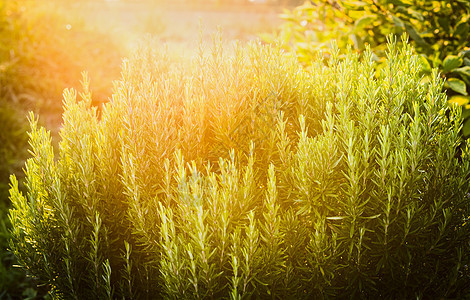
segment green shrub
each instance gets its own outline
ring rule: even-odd
[[[56,158],[49,133],[31,116],[31,157],[26,164],[25,195],[18,191],[18,180],[11,178],[12,249],[22,265],[50,288],[51,294],[63,299],[160,298],[182,299],[205,298],[245,299],[250,298],[307,299],[335,296],[359,298],[420,298],[463,297],[469,295],[469,198],[469,143],[458,161],[454,154],[461,143],[458,133],[461,127],[460,107],[449,106],[436,72],[429,83],[421,83],[419,59],[406,42],[401,48],[390,42],[386,65],[380,73],[376,72],[372,53],[367,49],[362,59],[350,53],[341,59],[336,47],[326,65],[319,58],[307,72],[279,48],[259,45],[236,46],[231,57],[223,55],[220,43],[215,42],[209,56],[202,50],[193,68],[183,69],[178,64],[170,65],[164,55],[145,47],[133,58],[123,63],[122,80],[116,82],[112,101],[106,104],[100,116],[92,106],[86,78],[80,102],[73,90],[66,91],[61,140]]]
[[[341,0],[335,1],[322,0],[313,2],[307,2],[291,11],[287,11],[282,16],[285,21],[276,37],[282,39],[287,49],[294,52],[301,63],[308,65],[319,49],[324,49],[333,38],[338,41],[340,48],[345,49],[348,44],[358,51],[363,51],[366,45],[370,46],[377,60],[384,60],[387,47],[387,35],[392,34],[399,36],[406,34],[412,39],[412,43],[420,57],[423,64],[422,73],[429,78],[433,68],[438,68],[441,76],[446,79],[444,87],[451,101],[463,106],[465,122],[463,129],[463,135],[468,138],[470,134],[470,53],[469,41],[470,37],[470,1],[464,0],[451,1],[443,0],[436,1],[420,0],[415,1],[401,0],[385,0],[359,1]],[[274,37],[266,37],[270,40]]]

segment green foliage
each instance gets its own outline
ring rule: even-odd
[[[428,84],[421,81],[419,59],[406,42],[401,48],[390,42],[385,67],[377,73],[372,52],[366,49],[362,58],[352,52],[341,58],[335,46],[328,61],[316,60],[307,71],[279,48],[259,45],[235,46],[232,56],[226,56],[216,38],[209,56],[202,47],[193,67],[184,69],[149,47],[144,47],[132,59],[124,61],[121,80],[116,82],[112,101],[106,104],[99,116],[93,107],[86,77],[80,102],[73,90],[66,91],[61,139],[56,157],[49,134],[31,115],[31,157],[26,164],[26,193],[19,192],[17,178],[11,177],[11,195],[12,249],[21,264],[42,282],[48,285],[53,296],[66,299],[136,298],[192,299],[196,298],[229,299],[311,299],[332,297],[375,298],[460,298],[469,295],[469,194],[470,153],[467,142],[459,161],[455,155],[462,142],[459,137],[461,108],[448,105],[442,82],[435,71]]]
[[[8,219],[8,210],[3,202],[0,207],[0,299],[34,299],[40,295],[40,293],[35,287],[34,289],[35,283],[31,278],[26,277],[26,273],[22,269],[15,265],[17,262],[13,254],[7,250],[10,237],[10,223]]]
[[[470,120],[467,116],[470,102],[470,51],[468,43],[470,36],[470,2],[466,0],[449,1],[445,0],[434,1],[424,0],[413,1],[405,0],[365,0],[361,1],[339,0],[335,1],[322,0],[307,2],[291,11],[287,11],[282,16],[285,21],[277,37],[285,42],[286,48],[294,52],[302,63],[309,65],[317,51],[328,46],[332,38],[338,41],[340,49],[346,49],[346,45],[352,45],[356,51],[363,51],[368,44],[374,53],[374,59],[380,62],[384,60],[387,43],[387,35],[393,34],[399,37],[405,33],[409,36],[416,51],[420,55],[423,66],[422,72],[429,80],[433,68],[438,68],[441,74],[446,80],[444,87],[449,97],[451,102],[463,105],[466,119],[463,132],[465,137],[470,137]],[[270,41],[273,37],[267,37]]]
[[[5,103],[0,103],[0,203],[0,299],[17,298],[27,298],[32,295],[36,295],[37,291],[31,288],[33,285],[31,281],[25,277],[25,273],[19,268],[12,267],[17,263],[12,253],[7,250],[10,237],[9,229],[10,225],[8,218],[8,208],[10,208],[10,202],[8,199],[8,194],[9,187],[8,182],[10,174],[16,174],[19,178],[23,178],[21,168],[25,161],[27,144],[27,138],[26,129],[27,121],[18,110]]]
[[[16,174],[21,180],[23,176],[21,169],[27,156],[27,120],[25,116],[25,110],[39,110],[44,114],[43,123],[50,125],[60,123],[61,95],[64,87],[78,85],[81,71],[92,63],[102,69],[90,68],[91,73],[105,80],[95,85],[96,103],[105,101],[111,90],[111,80],[118,73],[120,57],[115,44],[107,38],[84,27],[75,17],[61,17],[56,8],[50,1],[8,0],[0,0],[0,262],[0,299],[30,299],[41,296],[43,292],[39,289],[33,288],[33,280],[21,269],[14,267],[17,263],[8,247],[9,234],[11,223],[7,220],[10,203],[8,199],[9,175]],[[106,48],[103,44],[96,44],[97,40],[107,42]],[[91,56],[89,48],[93,48]]]
[[[112,86],[110,82],[118,76],[121,51],[111,38],[93,29],[87,28],[83,22],[69,11],[65,5],[60,5],[58,1],[0,0],[0,96],[8,101],[29,109],[41,110],[52,115],[60,115],[61,107],[60,99],[64,87],[80,87],[81,71],[87,70],[99,79],[94,83],[95,103],[105,102],[111,91]]]
[[[7,202],[9,186],[8,185],[8,181],[10,174],[15,174],[20,177],[22,173],[21,169],[27,154],[27,122],[26,118],[22,116],[22,112],[5,103],[0,103],[0,185],[0,202],[6,206]]]

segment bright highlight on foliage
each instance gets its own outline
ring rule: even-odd
[[[374,55],[374,60],[380,63],[385,61],[385,54],[387,47],[386,39],[389,34],[400,36],[407,34],[420,59],[422,66],[421,72],[425,76],[424,80],[429,80],[432,75],[432,68],[438,68],[440,74],[445,80],[444,88],[451,101],[460,102],[462,98],[470,102],[470,49],[469,45],[470,31],[470,1],[466,0],[449,1],[445,0],[380,0],[366,1],[342,0],[336,1],[324,0],[306,1],[304,5],[297,7],[291,11],[286,11],[281,17],[286,21],[281,26],[281,30],[275,35],[263,35],[266,41],[280,38],[286,49],[295,53],[301,63],[308,66],[319,49],[328,49],[331,40],[338,40],[339,48],[344,51],[351,46],[355,51],[362,52],[368,44]],[[464,126],[461,134],[466,138],[470,137],[470,109],[463,105]]]
[[[51,136],[57,142],[62,112],[62,93],[64,88],[80,88],[81,71],[87,70],[91,78],[90,87],[93,91],[93,104],[98,106],[110,98],[114,79],[119,78],[121,60],[134,41],[146,34],[151,34],[167,44],[171,54],[181,62],[181,49],[192,49],[197,42],[199,19],[202,19],[206,39],[219,23],[230,38],[243,40],[255,38],[257,33],[275,27],[278,21],[274,8],[258,9],[258,3],[246,8],[238,7],[235,11],[224,6],[201,6],[202,2],[209,3],[210,0],[197,1],[123,0],[114,1],[96,0],[40,0],[0,0],[0,299],[42,299],[48,289],[45,285],[36,286],[36,281],[28,276],[25,271],[17,267],[18,263],[9,249],[9,244],[11,224],[8,219],[8,210],[12,206],[8,196],[10,173],[18,176],[20,190],[23,190],[24,164],[28,156],[27,112],[32,110],[41,116],[40,124],[51,130]]]
[[[91,106],[92,98],[86,77],[79,102],[75,90],[66,90],[61,140],[56,156],[49,135],[31,116],[31,156],[26,165],[26,194],[19,193],[17,180],[12,176],[11,199],[15,208],[10,212],[13,229],[12,249],[22,265],[49,286],[53,295],[66,299],[162,298],[179,299],[207,298],[218,299],[272,298],[285,299],[313,299],[330,296],[375,298],[460,297],[469,293],[469,226],[465,223],[469,214],[469,147],[460,147],[460,108],[449,105],[441,89],[443,83],[435,72],[430,83],[421,83],[419,59],[406,42],[401,48],[389,42],[386,66],[377,73],[371,51],[340,57],[336,47],[327,63],[318,58],[307,71],[279,48],[254,44],[244,47],[235,45],[232,56],[224,55],[220,42],[215,41],[208,56],[204,54],[204,44],[192,68],[184,69],[169,63],[164,54],[146,46],[123,64],[121,80],[115,82],[112,101],[99,113]]]

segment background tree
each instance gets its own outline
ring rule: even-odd
[[[291,11],[286,11],[281,17],[286,21],[281,27],[279,34],[273,39],[279,39],[283,41],[287,49],[293,51],[303,64],[309,65],[318,50],[326,50],[331,40],[337,40],[341,49],[346,49],[348,44],[358,51],[364,51],[366,45],[370,45],[376,61],[384,61],[386,48],[386,38],[388,34],[400,35],[407,34],[411,39],[412,45],[420,56],[423,67],[422,71],[428,81],[433,68],[438,68],[441,76],[446,79],[444,87],[451,101],[463,106],[463,116],[466,120],[462,131],[465,137],[470,136],[470,95],[470,49],[468,43],[470,36],[470,2],[465,0],[447,1],[448,0],[435,1],[419,0],[415,1],[401,0],[366,0],[360,1],[338,0],[319,0],[307,2]],[[272,41],[274,36],[264,36],[268,41]]]

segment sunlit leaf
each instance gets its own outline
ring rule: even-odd
[[[468,104],[470,101],[470,97],[468,96],[458,95],[454,95],[456,96],[452,96],[449,100],[449,103],[454,103],[460,106],[462,106]]]
[[[459,57],[455,55],[450,55],[446,57],[443,62],[443,69],[444,73],[446,73],[454,69],[459,67],[463,62],[462,58]]]
[[[442,4],[438,1],[432,1],[432,3],[433,11],[436,12],[440,11],[441,5]]]
[[[422,70],[426,73],[430,73],[432,69],[430,64],[426,57],[424,55],[420,55],[419,57],[418,55],[422,68]]]
[[[401,6],[408,6],[412,5],[412,1],[406,0],[392,0],[388,1],[388,2],[394,5]]]
[[[432,32],[423,32],[422,34],[421,32],[421,37],[424,39],[429,38],[431,39],[435,37],[435,34]]]
[[[451,89],[456,92],[463,95],[467,95],[466,86],[465,82],[459,79],[455,78],[451,78],[447,80],[445,84],[446,87]]]
[[[431,81],[429,75],[425,76],[421,79],[420,83],[423,84],[427,84]]]
[[[353,11],[349,11],[348,16],[354,20],[357,20],[361,18],[365,15],[365,12],[361,10],[362,11],[356,10],[351,10]],[[334,22],[335,26],[337,23],[337,22],[335,19]]]
[[[470,76],[470,66],[463,66],[465,67],[458,68],[453,70],[453,72],[455,72],[466,76]]]
[[[342,4],[344,7],[358,9],[356,8],[360,8],[369,5],[368,3],[361,1],[346,1],[342,2]]]

